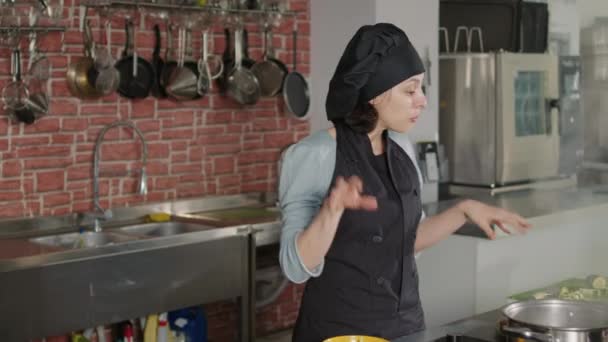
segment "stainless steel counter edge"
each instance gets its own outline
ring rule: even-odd
[[[535,215],[558,212],[608,203],[608,194],[600,189],[569,189],[510,193],[493,197],[479,198],[484,202],[520,212],[526,207],[528,211],[522,215],[529,218]],[[177,244],[186,244],[204,240],[209,233],[204,231],[163,238],[154,238],[138,240],[100,247],[77,250],[56,252],[33,256],[29,256],[12,259],[0,260],[0,272],[37,266],[50,263],[58,263],[96,257],[101,257],[134,252],[151,248],[160,248]],[[149,213],[164,212],[177,215],[199,211],[221,209],[260,204],[274,204],[276,200],[276,193],[252,193],[226,196],[216,196],[162,203],[149,204],[133,207],[113,209],[114,213],[113,219],[106,223],[106,227],[130,221],[139,221]],[[53,234],[76,230],[74,214],[61,217],[42,217],[7,220],[0,220],[0,239],[19,238]],[[251,232],[256,233],[258,245],[278,243],[280,235],[280,222],[273,222],[248,226]],[[451,206],[456,200],[428,204],[424,206],[429,216],[442,211]],[[464,235],[478,236],[481,232],[477,227],[471,227],[468,232],[465,227],[459,232]],[[231,234],[232,230],[225,228],[220,228],[223,232],[217,234]],[[529,208],[539,209],[534,211]]]
[[[274,204],[277,196],[273,193],[250,193],[248,194],[214,196],[158,203],[145,204],[132,207],[112,208],[113,217],[101,224],[105,228],[120,225],[126,222],[141,221],[147,214],[161,212],[176,215],[192,212],[231,208],[265,203]],[[21,238],[77,231],[77,213],[61,216],[42,216],[0,220],[0,239],[13,238]]]
[[[605,187],[581,188],[573,187],[561,189],[525,190],[491,196],[473,196],[469,197],[491,205],[514,211],[527,218],[533,218],[563,211],[589,207],[608,203],[608,192]],[[133,207],[113,208],[113,218],[104,223],[104,227],[110,227],[124,222],[140,220],[148,214],[155,212],[162,212],[177,215],[199,211],[212,210],[259,204],[263,203],[273,205],[276,201],[276,193],[250,193],[234,195],[213,196],[159,203],[146,204]],[[77,218],[75,214],[61,216],[46,216],[26,218],[0,220],[0,238],[19,238],[53,234],[76,231]],[[428,217],[450,208],[464,198],[458,198],[423,204]],[[481,230],[472,225],[467,225],[456,233],[485,238]]]
[[[75,262],[95,258],[104,258],[118,255],[165,248],[191,244],[238,235],[246,235],[252,232],[252,226],[244,225],[225,228],[218,228],[186,233],[165,237],[141,238],[123,242],[98,247],[58,251],[32,256],[28,256],[12,259],[0,260],[0,273],[37,267],[46,266],[70,262]]]

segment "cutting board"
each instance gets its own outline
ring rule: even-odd
[[[241,207],[237,208],[190,213],[186,216],[216,227],[224,227],[242,225],[273,222],[280,220],[280,211],[275,207]]]

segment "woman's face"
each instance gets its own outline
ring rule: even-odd
[[[422,88],[424,73],[413,76],[390,89],[370,101],[370,102],[376,109],[378,113],[378,123],[376,128],[388,129],[402,133],[409,131],[415,124],[427,104],[426,98]]]

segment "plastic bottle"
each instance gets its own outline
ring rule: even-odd
[[[158,319],[157,340],[157,342],[169,342],[169,329],[167,317],[167,313],[165,312],[160,314],[159,313]]]
[[[124,324],[123,332],[124,334],[124,342],[134,342],[133,333],[133,328],[131,324],[132,323],[128,323]]]
[[[157,342],[158,319],[158,315],[154,314],[152,314],[147,317],[144,332],[144,342]]]

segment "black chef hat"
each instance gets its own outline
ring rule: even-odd
[[[365,102],[370,100],[403,81],[413,76],[425,72],[424,67],[420,57],[404,32],[393,24],[385,23],[380,23],[373,25],[367,25],[360,28],[349,42],[338,64],[330,83],[326,103],[327,116],[329,120],[342,119],[354,109],[358,102]]]

